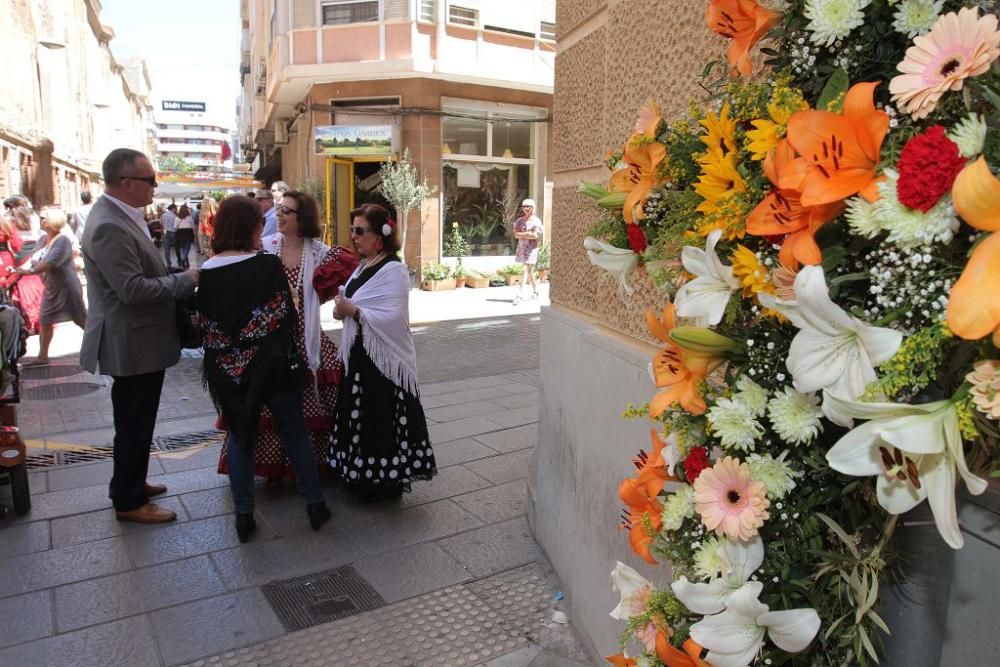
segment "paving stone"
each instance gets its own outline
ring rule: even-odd
[[[477,474],[497,484],[527,477],[529,463],[533,452],[529,450],[521,450],[513,452],[469,462],[465,466]]]
[[[589,663],[580,662],[566,658],[550,650],[544,650],[529,663],[529,667],[585,667]]]
[[[211,489],[184,494],[179,497],[191,518],[196,520],[225,514],[230,514],[234,512],[231,490],[225,486]]]
[[[490,487],[470,493],[453,497],[452,500],[468,511],[488,524],[495,523],[525,515],[526,511],[527,490],[525,480],[517,480]]]
[[[134,534],[164,529],[162,525],[118,521],[112,508],[63,518],[56,518],[51,521],[53,547],[57,548],[90,542],[117,536]],[[190,520],[187,513],[177,498],[169,497],[159,497],[153,500],[158,505],[177,514],[176,523],[182,523]]]
[[[206,656],[265,641],[283,634],[283,629],[280,622],[258,589],[251,589],[209,599],[185,604],[151,613],[152,624],[163,660],[170,666]]]
[[[425,406],[425,413],[426,417],[438,423],[442,423],[454,421],[460,419],[494,413],[498,411],[501,407],[497,402],[491,401],[474,401],[470,402],[430,409]]]
[[[511,427],[534,423],[538,422],[539,410],[537,404],[532,406],[488,414],[483,415],[483,418],[505,427]]]
[[[40,521],[24,524],[16,524],[0,528],[0,559],[8,558],[24,554],[47,550],[51,547],[50,530],[49,521]]]
[[[437,465],[440,470],[447,467],[464,463],[473,460],[495,455],[496,451],[472,438],[462,438],[455,440],[432,444]]]
[[[217,469],[221,450],[221,444],[212,446],[200,447],[161,453],[156,456],[166,473],[205,468]]]
[[[512,520],[476,529],[436,542],[477,576],[484,576],[544,558],[531,533],[525,518],[521,517]]]
[[[495,422],[488,420],[483,417],[471,417],[440,424],[430,424],[428,428],[432,444],[448,441],[498,430],[502,427]]]
[[[181,603],[224,593],[225,588],[207,555],[168,563],[59,587],[54,590],[57,628],[62,632],[147,612]]]
[[[32,507],[29,513],[14,520],[23,523],[90,512],[110,507],[112,503],[108,497],[108,484],[104,484],[32,495]]]
[[[180,559],[233,547],[239,543],[231,516],[220,516],[180,524],[165,526],[138,534],[128,535],[125,539],[136,566],[140,567]],[[255,540],[263,541],[275,537],[267,526],[258,522],[258,529],[254,536]]]
[[[417,543],[430,541],[470,529],[482,525],[480,521],[451,501],[444,500],[403,509],[394,508],[360,523],[352,523],[342,527],[367,553],[377,554]]]
[[[0,598],[124,571],[131,567],[131,562],[122,538],[113,538],[95,542],[14,557],[0,561]]]
[[[441,394],[471,390],[479,388],[490,387],[503,384],[509,384],[509,381],[498,376],[486,376],[456,380],[428,383],[421,386],[421,395],[433,396]]]
[[[169,473],[149,478],[151,483],[165,484],[168,488],[167,495],[176,495],[213,488],[228,487],[228,476],[219,474],[215,467]]]
[[[504,407],[509,409],[513,409],[525,407],[537,407],[540,401],[538,389],[533,389],[521,394],[516,394],[495,399],[495,402]]]
[[[401,504],[405,507],[417,505],[454,496],[490,486],[490,482],[462,466],[451,466],[439,470],[437,475],[430,481],[415,482],[412,486],[412,492],[404,494]]]
[[[57,491],[97,485],[109,485],[113,470],[113,461],[108,460],[96,463],[82,465],[54,466],[48,470],[48,487],[50,491]]]
[[[29,486],[31,494],[40,494],[48,492],[47,473],[46,471],[39,471],[35,472],[29,472]]]
[[[475,439],[498,451],[509,452],[536,446],[538,437],[538,427],[536,423],[527,425],[510,428],[476,436]]]
[[[5,599],[2,604],[3,630],[0,634],[0,648],[14,645],[47,637],[53,633],[51,595],[50,591],[37,591],[28,594]]]
[[[80,667],[84,665],[93,665],[122,667],[160,665],[148,618],[139,616],[16,646],[0,651],[0,664],[5,665],[31,667]]]
[[[376,559],[362,559],[354,564],[355,569],[376,589],[386,602],[390,603],[419,595],[467,581],[472,578],[472,573],[439,547],[432,543],[426,543],[383,554]]]
[[[532,644],[516,651],[494,659],[484,664],[483,667],[527,667],[536,656],[543,651],[542,647],[534,644]]]
[[[466,389],[433,395],[440,406],[455,405],[474,401],[503,399],[524,394],[524,393],[537,391],[536,387],[526,384],[509,382],[505,381],[491,386]]]
[[[255,535],[249,543],[230,549],[215,552],[210,555],[227,589],[234,590],[255,586],[277,580],[333,568],[353,561],[363,555],[359,548],[343,530],[327,524],[318,532],[309,532],[257,543]]]

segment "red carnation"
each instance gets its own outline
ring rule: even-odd
[[[901,151],[898,166],[899,177],[897,185],[897,195],[901,203],[910,208],[926,212],[932,208],[944,194],[950,191],[957,175],[965,165],[966,161],[960,154],[958,146],[946,136],[944,128],[938,124],[929,128],[923,133],[909,140]]]
[[[629,247],[635,252],[639,253],[643,252],[647,247],[647,241],[645,235],[641,229],[637,224],[626,224]]]
[[[708,454],[706,447],[692,447],[687,456],[683,461],[683,465],[688,483],[693,484],[702,471],[709,466]]]

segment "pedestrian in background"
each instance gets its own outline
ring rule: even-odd
[[[260,211],[264,221],[263,238],[270,236],[277,232],[277,225],[276,212],[274,207],[275,203],[274,194],[268,189],[257,189],[255,199],[259,205]]]
[[[400,246],[394,223],[384,207],[368,204],[352,211],[351,237],[362,260],[340,296],[335,299],[335,317],[343,322],[341,353],[345,374],[338,397],[336,422],[330,452],[331,465],[346,486],[367,501],[401,497],[415,479],[431,479],[436,473],[436,464],[419,395],[415,351],[408,318],[409,283],[408,270],[398,257]]]
[[[177,218],[176,212],[177,208],[175,204],[170,204],[164,212],[160,219],[163,237],[163,248],[166,264],[168,269],[172,268],[172,264],[171,253],[177,254],[176,228]]]
[[[205,257],[211,257],[213,252],[211,248],[211,241],[214,231],[214,221],[218,205],[215,199],[211,197],[205,197],[202,202],[198,225],[198,235],[200,251]]]
[[[261,411],[266,410],[294,471],[300,494],[305,498],[310,526],[316,531],[332,516],[323,497],[303,409],[303,387],[308,381],[307,366],[296,343],[297,305],[279,256],[256,252],[261,242],[262,224],[256,203],[247,197],[235,196],[223,200],[217,215],[213,246],[214,256],[205,262],[198,294],[199,310],[205,330],[204,378],[214,402],[228,428],[226,443],[229,480],[235,508],[235,525],[239,541],[246,542],[255,529],[254,510],[254,451],[259,448],[258,435]]]
[[[80,364],[85,370],[114,377],[111,392],[114,426],[114,467],[109,491],[118,519],[152,524],[173,521],[177,515],[150,502],[149,498],[166,492],[166,486],[146,483],[150,448],[166,369],[180,359],[177,301],[191,296],[198,281],[198,270],[170,275],[151,238],[142,210],[151,203],[156,185],[156,172],[150,160],[139,151],[123,148],[113,150],[101,165],[106,193],[97,200],[89,216],[82,241],[90,311],[80,353]]]
[[[538,217],[534,215],[535,203],[533,199],[526,199],[521,203],[522,214],[514,223],[514,236],[517,241],[515,261],[523,265],[522,275],[517,295],[512,303],[517,306],[522,300],[522,294],[526,283],[530,281],[532,292],[531,298],[535,300],[538,296],[538,291],[535,279],[534,268],[538,260],[539,242],[543,229],[542,224]]]
[[[39,334],[40,328],[40,320],[41,302],[44,290],[44,284],[39,276],[23,274],[15,270],[30,259],[30,255],[26,256],[21,255],[23,242],[11,215],[0,216],[0,272],[0,285],[9,290],[12,302],[19,307],[29,335]]]
[[[178,266],[183,269],[190,268],[189,261],[191,248],[195,239],[195,225],[191,209],[185,204],[178,209],[175,231],[175,237],[177,248],[177,254]]]
[[[49,351],[56,323],[71,321],[84,330],[86,326],[86,314],[81,285],[74,262],[73,243],[71,237],[63,232],[67,225],[67,217],[64,211],[57,207],[43,207],[40,212],[41,227],[45,234],[29,263],[16,270],[22,273],[43,276],[44,286],[40,312],[40,343],[38,356],[25,366],[45,365],[49,363]]]
[[[74,212],[71,219],[70,227],[77,238],[81,238],[84,231],[87,218],[92,207],[92,194],[88,191],[84,191],[80,193],[81,205]]]

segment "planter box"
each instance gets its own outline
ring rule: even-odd
[[[489,287],[489,277],[466,277],[466,281],[465,286],[471,288],[485,288]]]
[[[520,285],[522,276],[518,275],[508,275],[504,277],[508,286]]]
[[[463,277],[459,278],[455,278],[455,285],[456,289],[460,289],[464,287],[467,281],[467,277]]]
[[[422,289],[426,291],[434,291],[455,289],[455,278],[440,279],[442,280],[425,279],[422,284]]]

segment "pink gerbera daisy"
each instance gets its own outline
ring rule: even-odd
[[[992,62],[1000,55],[1000,34],[997,15],[990,14],[980,17],[978,8],[964,7],[958,13],[952,12],[941,16],[928,34],[914,38],[914,44],[907,51],[904,59],[896,68],[903,73],[893,78],[889,85],[894,101],[900,103],[902,109],[916,119],[924,118],[933,111],[942,95],[949,90],[961,90],[966,78],[977,76],[987,71]]]
[[[751,480],[750,466],[733,457],[724,457],[713,466],[702,471],[694,484],[694,506],[707,528],[735,540],[747,541],[755,535],[768,517],[769,501],[766,496],[765,483]]]

